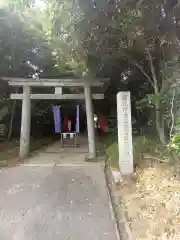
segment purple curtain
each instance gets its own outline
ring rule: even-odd
[[[53,106],[53,111],[54,121],[55,133],[61,133],[61,116],[60,107],[58,106]]]
[[[80,131],[80,107],[81,106],[77,105],[76,110],[76,133],[79,133]]]

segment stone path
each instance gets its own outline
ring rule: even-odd
[[[102,164],[96,163],[92,164],[84,163],[83,153],[78,157],[78,153],[69,152],[69,164],[66,165],[62,156],[66,156],[66,161],[68,160],[66,151],[61,155],[57,143],[42,153],[29,159],[22,165],[12,168],[5,168],[0,170],[0,240],[54,240],[117,240],[118,238],[110,203]],[[73,164],[73,154],[75,159]],[[83,148],[80,149],[83,152]],[[50,164],[47,164],[49,160]]]

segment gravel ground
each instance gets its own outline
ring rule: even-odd
[[[92,240],[116,240],[118,239],[114,220],[110,208],[109,198],[106,186],[103,169],[100,165],[95,166],[71,166],[67,167],[59,166],[50,166],[46,167],[40,166],[35,167],[25,166],[19,166],[11,168],[5,168],[0,170],[0,240],[47,240],[51,239],[56,240],[77,240],[81,239]],[[48,155],[49,159],[52,156]]]

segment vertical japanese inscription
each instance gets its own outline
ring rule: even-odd
[[[132,140],[132,135],[131,116],[131,109],[130,96],[130,92],[119,92],[117,95],[117,109],[118,129],[118,136],[119,156],[119,162],[120,170],[122,174],[129,174],[133,173],[133,159]]]

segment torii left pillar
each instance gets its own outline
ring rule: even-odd
[[[85,97],[86,112],[87,118],[87,124],[88,136],[89,150],[89,154],[88,158],[91,159],[95,159],[96,155],[96,148],[95,135],[94,122],[92,98],[91,87],[89,85],[85,85],[84,89]]]
[[[19,156],[21,160],[22,159],[26,158],[29,152],[30,142],[30,138],[31,120],[31,103],[30,96],[31,90],[30,86],[26,86],[28,85],[24,86],[23,87],[23,91],[22,108],[21,126],[20,144],[20,152]]]

